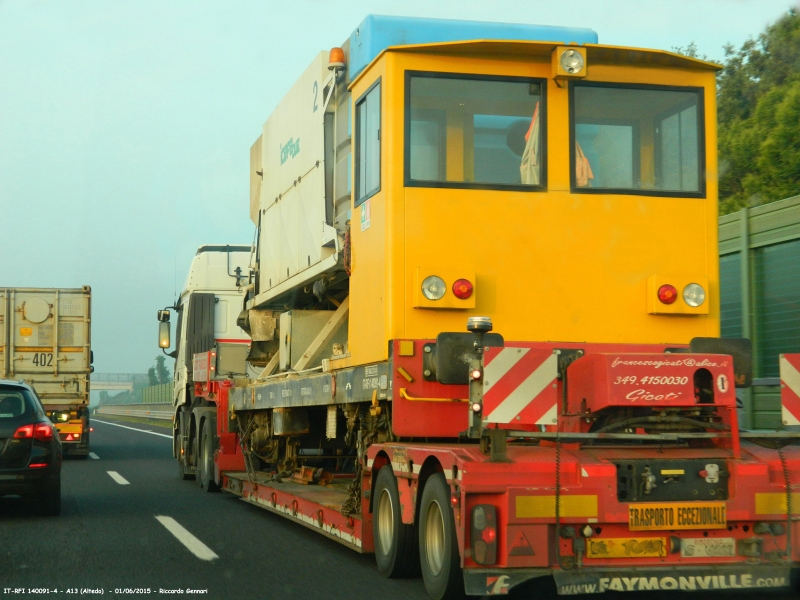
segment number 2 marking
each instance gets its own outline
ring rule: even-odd
[[[313,86],[312,91],[314,95],[313,106],[313,111],[311,112],[316,112],[318,108],[317,104],[318,88],[318,83],[316,80],[313,84]]]

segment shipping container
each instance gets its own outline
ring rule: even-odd
[[[32,385],[42,402],[49,417],[57,427],[66,451],[79,456],[87,456],[89,451],[89,427],[88,414],[90,374],[92,370],[91,331],[91,286],[73,289],[47,288],[0,288],[0,379],[23,380]]]

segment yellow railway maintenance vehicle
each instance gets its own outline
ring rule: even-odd
[[[713,590],[786,586],[800,558],[800,453],[789,434],[743,432],[738,427],[735,387],[750,385],[748,340],[721,340],[717,243],[716,65],[667,52],[599,45],[594,31],[580,29],[368,16],[341,47],[319,55],[269,117],[251,151],[251,218],[259,230],[241,324],[252,338],[245,377],[216,377],[214,347],[195,355],[194,387],[176,422],[176,454],[183,474],[195,472],[207,491],[218,487],[376,557],[379,570],[390,577],[421,573],[431,598],[504,593],[526,580],[553,575],[560,594],[653,590]]]

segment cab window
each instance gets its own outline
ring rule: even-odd
[[[525,78],[498,77],[422,72],[406,72],[405,181],[407,186],[495,189],[544,189],[544,81]]]
[[[702,167],[704,160],[703,136],[702,89],[589,83],[573,83],[571,90],[572,186],[573,192],[627,193],[703,197],[705,189]]]
[[[380,97],[380,79],[364,94],[358,99],[355,105],[356,123],[356,176],[355,207],[359,205],[380,191],[380,130],[381,126]]]

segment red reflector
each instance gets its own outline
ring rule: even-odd
[[[73,441],[73,435],[71,434],[67,434],[65,441]]]
[[[708,477],[708,471],[705,469],[703,469],[699,472],[699,476],[705,479],[706,478]]]
[[[665,304],[671,304],[675,302],[677,298],[677,291],[675,287],[669,284],[665,284],[660,287],[658,291],[658,297],[661,302]]]
[[[24,425],[19,427],[14,434],[14,438],[33,438],[33,431],[34,427],[32,423],[27,425]]]
[[[454,282],[452,288],[453,292],[456,297],[460,299],[468,299],[472,295],[473,291],[473,286],[471,282],[466,279],[459,279]]]
[[[48,466],[47,463],[35,463],[29,465],[29,468],[40,468]]]

